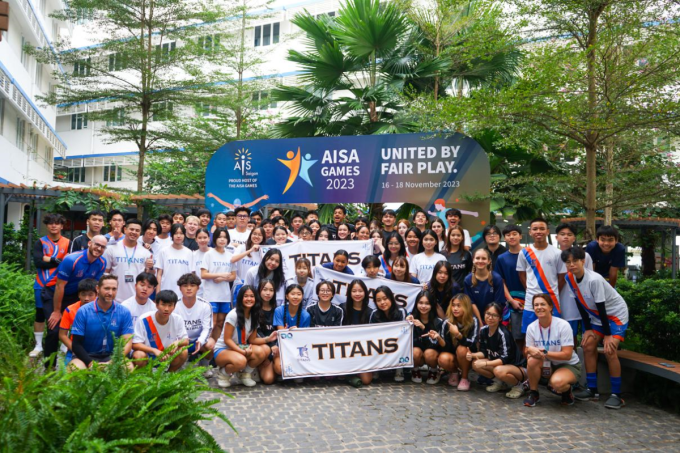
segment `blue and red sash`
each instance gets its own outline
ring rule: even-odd
[[[164,347],[159,334],[153,320],[153,314],[144,318],[143,317],[143,321],[151,347],[152,347],[161,351],[164,351]]]
[[[538,259],[533,250],[526,246],[522,251],[523,254],[528,263],[531,267],[539,286],[543,292],[549,295],[553,302],[554,307],[557,311],[558,314],[561,314],[561,308],[559,303],[559,299],[556,295],[550,284]]]
[[[40,238],[43,250],[43,255],[56,259],[62,259],[67,255],[69,243],[70,241],[62,236],[56,243],[50,240],[48,236]],[[41,287],[56,285],[57,267],[50,269],[38,269],[36,276],[36,282]]]
[[[392,272],[391,266],[389,266],[389,265],[382,255],[380,255],[379,258],[380,264],[386,276],[391,274]]]
[[[587,304],[583,295],[582,294],[573,274],[570,271],[566,276],[566,280],[574,296],[578,303],[585,309],[588,314],[594,317],[599,319],[599,312],[591,309]],[[607,315],[608,319],[613,322],[617,325],[623,325],[619,318],[615,316]]]

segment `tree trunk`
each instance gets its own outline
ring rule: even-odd
[[[586,147],[586,172],[587,176],[586,183],[586,229],[584,233],[584,239],[589,241],[595,238],[596,212],[596,181],[595,177],[596,171],[596,150],[593,145]]]
[[[606,171],[607,181],[605,188],[605,197],[604,220],[604,225],[611,226],[613,218],[613,205],[612,207],[614,192],[614,187],[613,183],[614,173],[614,144],[610,143],[605,146]]]
[[[656,236],[653,230],[642,229],[641,240],[642,249],[641,253],[642,275],[647,276],[653,275],[656,271],[656,263],[655,252]]]

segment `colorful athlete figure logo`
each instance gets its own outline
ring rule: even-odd
[[[318,160],[311,160],[311,154],[307,154],[302,158],[299,147],[296,155],[293,151],[287,151],[287,158],[290,160],[277,159],[292,171],[291,172],[286,186],[283,192],[284,195],[295,181],[298,175],[313,188],[313,185],[309,176],[309,170]]]

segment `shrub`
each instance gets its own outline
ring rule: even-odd
[[[35,309],[33,285],[35,280],[35,276],[24,273],[18,265],[4,263],[0,264],[0,327],[13,335],[13,341],[24,348],[31,344]]]
[[[625,280],[617,282],[617,290],[627,302],[630,316],[629,327],[626,340],[623,344],[624,348],[676,361],[680,361],[680,305],[680,280],[660,280],[648,279],[637,283],[633,283]]]

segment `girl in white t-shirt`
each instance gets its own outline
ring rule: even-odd
[[[235,251],[231,261],[236,265],[237,276],[241,281],[245,280],[248,270],[254,267],[258,267],[262,259],[260,248],[264,243],[266,235],[265,230],[261,227],[256,227],[251,232],[246,244],[239,246]]]
[[[159,285],[159,290],[173,290],[179,296],[181,292],[177,284],[178,279],[183,275],[187,273],[193,273],[195,270],[193,260],[193,252],[183,245],[186,233],[184,226],[180,224],[174,224],[171,228],[172,245],[162,249],[156,261],[155,266],[157,270],[157,278]]]
[[[285,293],[286,283],[283,268],[283,258],[280,250],[272,248],[264,255],[259,266],[251,268],[247,273],[244,283],[246,285],[250,285],[254,287],[258,287],[261,280],[268,278],[272,280],[275,286],[276,300],[277,305],[282,305],[285,299]]]
[[[215,346],[214,360],[219,368],[217,376],[218,386],[223,387],[229,387],[234,374],[238,374],[237,380],[245,386],[251,387],[257,384],[252,378],[252,371],[266,359],[269,353],[269,348],[265,346],[250,344],[257,336],[257,329],[259,324],[261,305],[257,291],[251,286],[247,285],[242,287],[237,296],[236,308],[230,311],[227,316],[223,331]]]
[[[213,243],[214,249],[209,250],[205,255],[201,267],[201,276],[204,282],[204,298],[212,305],[214,329],[212,335],[216,342],[222,330],[225,318],[227,314],[231,309],[231,303],[232,299],[230,283],[234,281],[236,277],[236,271],[232,270],[232,265],[231,261],[232,253],[226,249],[230,241],[229,234],[227,230],[223,228],[217,228],[213,235]]]
[[[201,266],[206,253],[210,250],[210,235],[207,229],[201,228],[203,229],[199,229],[196,235],[196,241],[199,247],[199,249],[193,252],[194,261],[195,267],[195,273],[200,279],[201,275]],[[198,290],[197,297],[204,298],[204,283],[201,279],[201,284]]]
[[[434,231],[428,229],[423,233],[421,241],[424,251],[414,256],[410,261],[410,273],[421,282],[428,282],[431,280],[432,272],[436,263],[440,261],[446,261],[446,257],[439,253],[439,239],[437,235]]]
[[[286,282],[286,286],[293,284],[299,284],[303,289],[303,295],[302,308],[306,309],[316,299],[311,262],[306,258],[298,258],[295,263],[295,268],[296,276],[290,279]]]

